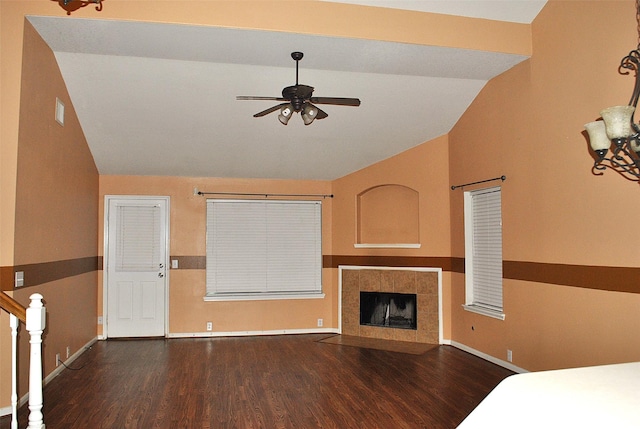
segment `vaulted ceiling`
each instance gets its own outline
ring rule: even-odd
[[[487,81],[528,58],[524,55],[378,41],[217,27],[111,20],[29,16],[30,22],[53,50],[100,174],[333,180],[449,132]],[[319,105],[330,116],[305,127],[300,117],[293,117],[286,127],[279,123],[276,112],[257,119],[251,116],[279,102],[273,101],[237,101],[236,95],[280,96],[283,87],[295,84],[295,64],[289,53],[302,50],[304,57],[300,63],[299,82],[315,87],[314,97],[355,97],[361,99],[361,107]],[[344,1],[350,3],[530,23],[546,2],[537,0]]]

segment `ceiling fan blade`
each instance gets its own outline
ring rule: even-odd
[[[280,104],[272,107],[268,109],[262,111],[253,115],[253,117],[261,117],[271,113],[282,108],[283,107],[289,105],[289,103],[282,103]]]
[[[286,101],[288,100],[281,97],[277,97],[257,96],[236,96],[236,100],[258,100],[279,101]]]
[[[312,103],[321,104],[328,104],[348,106],[353,106],[355,107],[360,105],[360,100],[356,98],[327,97],[311,97],[310,100]]]
[[[322,110],[315,106],[318,111],[317,116],[316,114],[316,119],[318,120],[323,119],[329,116],[328,115],[328,114]]]

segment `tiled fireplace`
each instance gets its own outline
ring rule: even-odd
[[[362,337],[412,342],[437,344],[439,340],[439,279],[440,271],[435,269],[388,269],[377,267],[341,267],[342,285],[342,334]],[[376,326],[370,323],[361,323],[361,296],[371,296],[360,292],[379,292],[381,296],[394,296],[415,295],[415,312],[416,324],[415,329],[408,329],[404,326],[400,327],[388,326]]]

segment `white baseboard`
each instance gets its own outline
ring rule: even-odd
[[[92,339],[62,363],[64,364],[63,366],[62,364],[57,367],[50,373],[45,377],[44,381],[44,385],[48,384],[50,381],[58,375],[64,370],[66,365],[69,365],[76,359],[93,345],[98,339],[98,337],[95,337]]]
[[[87,343],[76,352],[63,362],[66,366],[70,364],[95,343],[98,339],[98,337],[95,337]],[[46,376],[43,382],[43,386],[47,385],[48,383],[58,375],[65,369],[64,365],[59,365],[50,373]],[[0,416],[10,415],[12,412],[11,406],[0,408]],[[29,393],[27,393],[19,399],[18,404],[18,408],[25,404],[28,400],[29,396]]]
[[[312,329],[290,329],[278,330],[256,331],[239,331],[217,332],[212,332],[204,331],[206,332],[183,333],[170,333],[166,335],[166,338],[184,338],[207,337],[222,337],[245,336],[263,336],[274,335],[297,334],[315,334],[319,333],[336,334],[340,333],[338,328],[314,328]]]
[[[499,359],[487,354],[457,342],[449,340],[447,340],[447,343],[452,346],[469,353],[488,361],[517,373],[526,373],[530,371],[516,366],[509,362]]]

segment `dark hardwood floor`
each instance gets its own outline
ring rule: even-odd
[[[419,355],[318,342],[329,334],[229,338],[121,340],[99,341],[70,365],[78,370],[66,369],[44,388],[44,418],[47,429],[69,428],[240,428],[394,428],[455,428],[498,383],[512,372],[449,346],[439,346]],[[25,405],[19,412],[19,428],[27,427],[27,410]],[[8,418],[2,418],[0,428],[9,428]]]

